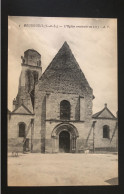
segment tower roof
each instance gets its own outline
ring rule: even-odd
[[[82,90],[86,89],[88,92],[88,89],[91,89],[85,77],[76,60],[69,46],[66,41],[64,43],[45,71],[42,75],[40,79],[40,86],[41,88],[46,87],[46,90],[48,85],[49,85],[49,88],[53,89],[62,90],[63,86],[65,91],[65,86],[69,86],[70,85],[67,90],[69,91],[70,89],[72,92],[72,87],[78,93],[82,92]]]
[[[33,49],[29,49],[27,50],[23,53],[27,53],[31,51],[32,52],[36,52],[37,54],[41,56],[39,52]]]

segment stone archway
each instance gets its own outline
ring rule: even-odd
[[[53,130],[51,135],[52,139],[52,148],[53,152],[69,152],[71,153],[76,152],[76,143],[77,137],[79,137],[78,131],[77,130],[75,126],[71,124],[64,124],[66,123],[62,124],[64,123],[57,125]]]

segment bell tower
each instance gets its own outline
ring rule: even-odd
[[[29,49],[24,52],[24,56],[21,56],[22,62],[21,64],[22,68],[19,80],[18,95],[17,93],[16,101],[14,98],[13,104],[14,102],[14,107],[17,108],[22,104],[23,104],[31,111],[33,111],[34,107],[35,93],[35,86],[38,82],[39,79],[42,74],[41,60],[41,56],[36,50],[32,49]]]

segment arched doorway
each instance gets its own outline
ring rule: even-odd
[[[51,134],[52,142],[52,152],[54,153],[63,152],[67,153],[65,152],[75,153],[76,151],[76,141],[79,136],[78,131],[75,126],[69,123],[60,123],[62,124],[58,124],[53,130]]]
[[[68,131],[62,131],[61,133],[60,131],[59,138],[59,150],[60,152],[64,152],[69,153],[70,151],[70,135]]]

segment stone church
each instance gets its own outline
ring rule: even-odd
[[[19,80],[18,94],[13,101],[13,110],[12,112],[8,110],[8,151],[16,151],[21,152],[27,151],[31,152],[52,153],[64,152],[73,153],[83,152],[87,149],[91,151],[104,150],[117,150],[118,144],[118,134],[117,119],[108,108],[106,103],[101,111],[93,115],[92,113],[93,101],[94,97],[93,90],[90,86],[85,76],[75,58],[67,42],[65,42],[62,46],[45,71],[42,74],[42,68],[41,55],[36,51],[32,49],[27,49],[24,53],[21,64],[22,68]]]

